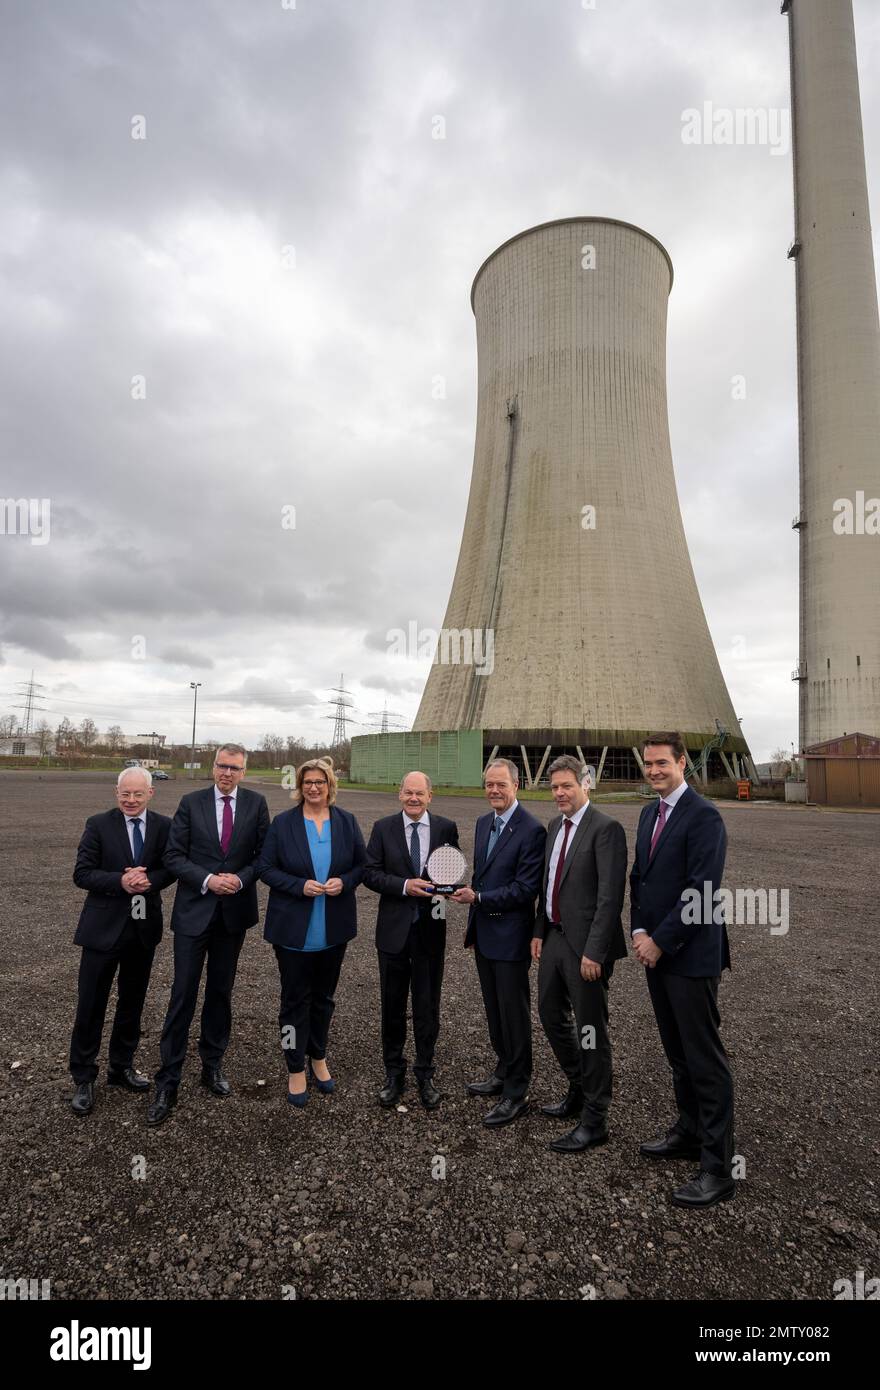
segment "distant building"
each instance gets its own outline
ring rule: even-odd
[[[43,756],[47,753],[54,753],[54,740],[50,740],[41,750],[41,740],[33,735],[12,735],[14,736],[0,738],[0,757],[26,757],[30,758]]]

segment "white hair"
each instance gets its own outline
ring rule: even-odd
[[[120,787],[124,778],[133,774],[143,777],[148,787],[152,787],[152,775],[148,769],[141,767],[124,768],[117,778],[117,788]]]

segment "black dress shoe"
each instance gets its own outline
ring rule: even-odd
[[[154,1101],[150,1105],[147,1112],[147,1125],[156,1126],[164,1122],[177,1102],[177,1088],[168,1087],[159,1090]]]
[[[149,1078],[132,1066],[122,1068],[114,1067],[108,1068],[107,1084],[113,1086],[119,1086],[125,1089],[136,1092],[143,1092],[149,1089],[151,1084]]]
[[[504,1082],[494,1075],[484,1081],[472,1083],[466,1083],[466,1090],[469,1095],[485,1097],[503,1094]]]
[[[503,1126],[526,1114],[529,1108],[529,1102],[527,1097],[519,1100],[505,1098],[500,1101],[484,1116],[483,1121],[484,1126],[494,1128]]]
[[[555,1104],[540,1106],[541,1113],[554,1118],[567,1118],[583,1111],[583,1093],[579,1087],[570,1086],[568,1093],[563,1100]]]
[[[435,1087],[430,1079],[419,1084],[419,1095],[421,1103],[426,1110],[433,1110],[439,1107],[442,1097],[440,1092]]]
[[[77,1085],[70,1103],[75,1114],[81,1117],[88,1115],[94,1107],[95,1089],[93,1082],[84,1082]]]
[[[379,1094],[379,1104],[385,1108],[395,1107],[399,1103],[405,1088],[405,1078],[401,1076],[387,1076],[385,1085]]]
[[[671,1195],[671,1202],[679,1207],[692,1208],[704,1208],[719,1202],[732,1199],[735,1195],[735,1182],[727,1176],[714,1174],[701,1170],[692,1181],[673,1191]]]
[[[203,1067],[201,1077],[201,1084],[214,1094],[224,1098],[229,1096],[232,1088],[219,1067]]]
[[[663,1137],[653,1141],[649,1141],[640,1145],[640,1154],[652,1158],[676,1158],[699,1159],[701,1151],[701,1146],[698,1140],[693,1136],[683,1135],[673,1130]]]
[[[573,1130],[550,1143],[549,1148],[557,1152],[572,1153],[581,1152],[595,1146],[601,1145],[607,1142],[609,1137],[607,1129],[579,1124]]]

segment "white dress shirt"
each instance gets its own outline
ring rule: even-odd
[[[665,833],[671,814],[683,795],[689,790],[688,784],[685,779],[677,788],[666,797],[659,799],[667,806],[666,821],[658,839]],[[633,931],[632,936],[645,933],[645,928],[637,928]],[[652,826],[652,837],[656,820]],[[659,815],[659,801],[656,813]]]
[[[223,816],[224,808],[224,798],[227,794],[220,792],[219,788],[215,785],[214,789],[215,805],[215,811],[217,823],[218,839],[222,837]],[[237,799],[237,787],[228,794],[230,798],[233,821],[233,826],[237,808],[236,797]]]
[[[428,812],[423,813],[419,820],[414,820],[403,810],[404,833],[408,854],[411,847],[411,834],[413,825],[417,825],[421,857],[421,869],[418,877],[422,877],[426,862],[429,855],[430,843],[430,818]],[[406,890],[410,879],[405,879],[402,896],[406,896]]]
[[[236,809],[237,787],[229,793],[222,793],[215,783],[214,790],[215,810],[218,839],[222,841],[222,836],[224,805],[224,796],[229,795],[234,828]],[[201,891],[204,895],[208,890],[208,881],[212,874],[208,874],[203,882]],[[241,881],[239,877],[239,885],[241,888]]]
[[[569,820],[574,828],[569,834],[566,856],[570,853],[573,839],[577,828],[590,806],[589,799],[573,816],[563,818],[555,839],[549,866],[545,904],[546,917],[548,922],[552,922],[552,894],[556,871],[563,841],[566,820]]]
[[[142,858],[142,852],[136,858],[133,835],[133,826],[136,821],[140,826],[141,835],[145,843],[146,837],[146,811],[136,816],[130,817],[126,814],[126,825],[132,856],[132,865],[136,867],[144,867],[139,864],[139,859]]]

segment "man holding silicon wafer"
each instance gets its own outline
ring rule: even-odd
[[[443,1097],[434,1085],[434,1054],[439,1028],[439,1014],[446,945],[445,903],[438,899],[426,867],[433,851],[444,844],[458,849],[458,830],[454,821],[427,811],[433,794],[430,778],[418,771],[409,773],[402,779],[399,796],[403,811],[376,821],[370,834],[363,884],[380,895],[376,935],[380,979],[382,1047],[386,1078],[378,1100],[385,1109],[397,1106],[405,1089],[407,1064],[404,1054],[407,1029],[407,1002],[411,995],[414,1042],[416,1049],[414,1070],[423,1107],[435,1110]]]

